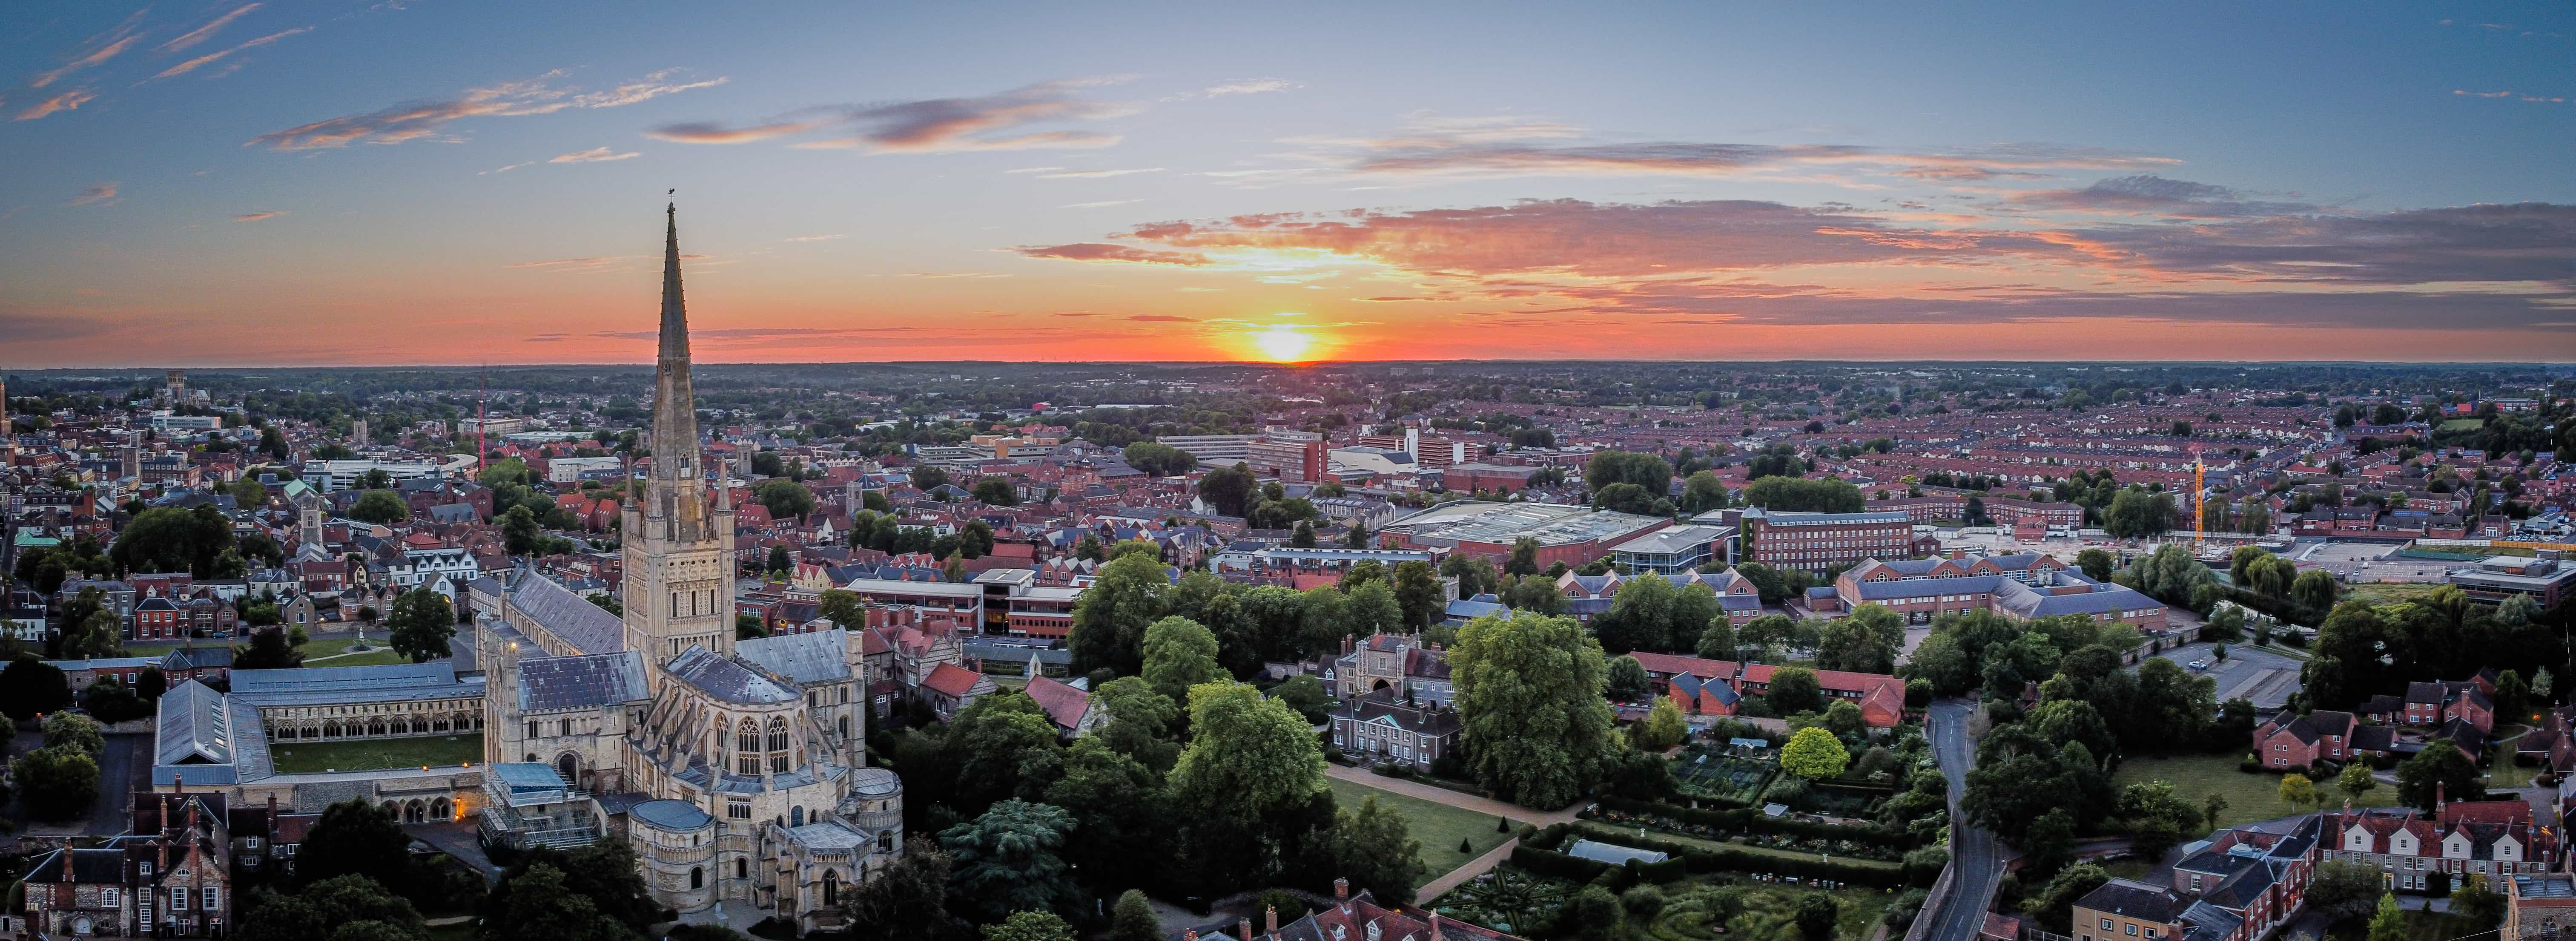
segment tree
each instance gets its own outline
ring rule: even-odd
[[[252,631],[251,642],[236,654],[235,669],[292,669],[302,666],[304,655],[299,648],[289,643],[283,628],[269,627]]]
[[[0,713],[20,722],[30,721],[40,713],[51,713],[71,704],[72,698],[66,673],[28,654],[13,660],[4,668],[0,668]]]
[[[1796,731],[1781,751],[1781,764],[1783,769],[1808,779],[1825,779],[1840,775],[1848,765],[1850,756],[1842,742],[1830,732],[1820,727],[1810,727]]]
[[[113,610],[91,609],[76,622],[66,618],[69,623],[61,638],[61,651],[65,657],[82,658],[118,657],[122,655],[122,621]]]
[[[1142,667],[1142,643],[1147,628],[1166,613],[1167,571],[1160,559],[1145,553],[1124,554],[1102,566],[1093,585],[1077,599],[1068,645],[1073,656],[1072,668],[1081,673],[1104,666],[1122,674],[1136,674]]]
[[[2404,912],[2392,893],[2382,893],[2374,914],[2369,923],[2368,936],[2369,941],[2407,941],[2411,936],[2405,918]]]
[[[2110,875],[2098,864],[2086,862],[2065,866],[2043,888],[2024,899],[2024,910],[2053,932],[2064,933],[2071,930],[2071,910],[2074,903],[2109,881]]]
[[[2478,801],[2484,798],[2483,774],[2448,737],[2428,741],[2420,752],[2401,763],[2397,769],[2399,801],[2430,813],[2434,811],[2437,798],[2453,801]]]
[[[2517,670],[2507,669],[2501,673],[2495,683],[2494,712],[2496,716],[2517,720],[2530,711],[2531,689]]]
[[[1220,680],[1195,686],[1188,691],[1191,739],[1169,776],[1171,795],[1186,819],[1214,820],[1252,831],[1261,816],[1305,803],[1326,787],[1323,758],[1314,734],[1301,715],[1246,684]]]
[[[1905,626],[1903,617],[1877,603],[1863,603],[1854,608],[1847,617],[1828,622],[1820,632],[1816,658],[1818,666],[1824,669],[1883,674],[1891,672],[1904,640]]]
[[[2020,846],[2026,856],[2025,872],[2037,877],[2047,877],[2074,860],[2076,844],[2075,823],[2072,815],[2066,808],[2055,808],[2042,815],[2032,823]]]
[[[408,850],[411,840],[401,829],[389,811],[355,798],[327,806],[297,851],[295,873],[300,882],[308,885],[344,875],[363,876],[388,887],[401,887],[410,868]]]
[[[134,693],[146,702],[155,701],[166,692],[168,687],[166,675],[157,667],[147,667],[138,673]]]
[[[1536,576],[1540,570],[1535,558],[1540,547],[1535,538],[1523,537],[1515,540],[1511,553],[1503,569],[1506,574],[1523,577]]]
[[[1774,671],[1767,696],[1773,709],[1783,715],[1822,710],[1824,705],[1821,687],[1813,672],[1803,668],[1783,667]]]
[[[1392,633],[1401,630],[1403,623],[1402,604],[1393,588],[1383,579],[1367,582],[1347,591],[1343,607],[1346,629],[1363,637],[1381,633]]]
[[[2462,882],[2452,890],[2450,900],[2452,913],[2470,919],[2473,927],[2483,929],[2491,928],[2501,921],[2507,910],[2507,901],[2503,893],[2497,891],[2485,875],[2473,872],[2465,875]]]
[[[934,490],[950,483],[950,477],[944,468],[926,464],[916,464],[909,471],[909,482],[917,489],[924,491]]]
[[[1306,718],[1310,722],[1321,722],[1332,709],[1330,693],[1315,676],[1301,674],[1290,678],[1272,690],[1272,695]]]
[[[1616,936],[1622,920],[1623,912],[1616,896],[1600,885],[1588,885],[1570,898],[1558,918],[1558,924],[1572,929],[1568,934],[1583,941],[1605,941]]]
[[[1141,890],[1130,889],[1120,894],[1112,908],[1109,941],[1166,941],[1158,918],[1145,894]]]
[[[2160,534],[2170,529],[2174,511],[2171,495],[2163,493],[2154,493],[2134,486],[2120,490],[2102,513],[2105,531],[2114,538],[2130,538]]]
[[[97,797],[100,785],[98,764],[90,753],[77,746],[56,746],[36,749],[21,756],[11,764],[11,773],[28,813],[37,820],[64,821],[79,819],[88,813]]]
[[[1313,548],[1317,546],[1317,537],[1311,521],[1305,520],[1300,520],[1292,532],[1289,544],[1292,548]]]
[[[187,571],[201,578],[210,577],[216,557],[235,546],[231,523],[209,503],[190,508],[162,507],[141,510],[119,533],[108,554],[119,570],[131,572],[164,572]]]
[[[95,720],[75,713],[59,712],[47,717],[42,726],[43,748],[71,748],[93,756],[101,755],[106,746],[102,726]]]
[[[1082,895],[1060,853],[1076,824],[1072,815],[1056,806],[1013,799],[998,802],[972,821],[956,825],[938,834],[941,848],[953,861],[952,885],[972,899],[975,909],[996,920],[1015,912],[1071,910]]]
[[[396,596],[388,622],[391,629],[390,644],[396,652],[409,657],[414,664],[451,656],[450,642],[455,633],[456,619],[446,596],[429,587],[420,587]]]
[[[506,879],[496,890],[497,904],[487,904],[488,913],[482,925],[482,937],[490,941],[628,941],[632,936],[628,927],[601,911],[593,900],[568,888],[565,870],[541,861]],[[298,871],[301,876],[304,863],[299,855]]]
[[[355,502],[348,512],[349,517],[361,521],[386,525],[390,525],[407,521],[410,517],[408,505],[396,494],[390,490],[379,489],[365,491]]]
[[[1013,506],[1019,503],[1018,491],[1005,476],[986,476],[977,480],[971,491],[974,498],[980,502],[994,506]]]
[[[964,923],[946,911],[950,861],[931,847],[931,840],[908,840],[904,853],[872,878],[844,889],[840,907],[850,920],[849,935],[859,941],[906,941],[955,937],[964,931]]]
[[[2378,784],[2367,763],[2356,761],[2345,768],[2338,776],[2336,781],[2338,788],[2342,790],[2353,800],[2358,802]]]
[[[1198,495],[1217,513],[1225,516],[1244,517],[1250,504],[1259,497],[1258,483],[1251,471],[1243,464],[1239,462],[1232,467],[1220,468],[1202,475],[1197,485]]]
[[[1512,618],[1480,617],[1463,628],[1449,657],[1456,704],[1463,723],[1462,739],[1476,779],[1482,786],[1525,806],[1553,808],[1569,803],[1600,776],[1604,764],[1617,750],[1608,702],[1603,698],[1607,672],[1599,645],[1572,618],[1524,615]]]
[[[1216,638],[1207,628],[1186,618],[1176,616],[1159,619],[1146,630],[1142,644],[1144,679],[1164,695],[1177,700],[1187,697],[1192,687],[1217,680],[1226,675],[1216,658],[1219,646]]]
[[[1372,795],[1365,798],[1358,809],[1339,811],[1329,841],[1335,871],[1350,880],[1354,889],[1365,889],[1378,899],[1401,905],[1412,903],[1416,886],[1427,870],[1420,858],[1420,843],[1411,838],[1405,818]]]
[[[1738,655],[1737,635],[1730,617],[1722,612],[1712,618],[1701,634],[1695,651],[1700,658],[1734,661]]]
[[[1396,564],[1394,571],[1394,592],[1405,625],[1416,630],[1429,625],[1443,617],[1446,603],[1445,589],[1430,562],[1420,560],[1409,560]]]
[[[534,513],[525,505],[511,507],[499,517],[507,551],[514,555],[535,555],[544,547],[544,534]]]
[[[1633,656],[1622,655],[1608,659],[1606,664],[1605,679],[1605,694],[1614,701],[1626,702],[1644,698],[1649,692],[1647,673],[1640,662]]]
[[[1742,502],[1748,506],[1757,506],[1773,512],[1859,512],[1865,509],[1866,499],[1857,486],[1841,480],[1811,480],[1790,476],[1775,476],[1756,479],[1744,489]]]
[[[2323,570],[2312,570],[2300,574],[2290,586],[2289,593],[2292,599],[2313,609],[2323,610],[2333,605],[2338,589],[2337,584],[2332,574]]]
[[[2079,551],[2076,556],[2076,565],[2087,577],[2096,582],[2107,582],[2111,579],[2115,561],[2109,552],[2098,548],[2087,548]]]
[[[1165,849],[1169,837],[1168,808],[1158,771],[1116,749],[1099,733],[1078,738],[1065,755],[1063,776],[1050,785],[1044,795],[1047,803],[1066,809],[1074,816],[1080,838],[1068,843],[1063,856],[1092,886],[1105,890],[1151,884],[1154,873],[1132,864]]]
[[[2279,799],[2295,808],[2303,804],[2317,804],[2320,800],[2318,792],[2311,779],[2302,774],[2290,773],[2283,776],[2276,791]]]
[[[345,875],[315,883],[285,894],[264,887],[254,891],[254,903],[244,907],[237,933],[243,937],[285,941],[428,941],[427,923],[411,903],[382,885],[361,876]]]
[[[983,941],[1077,941],[1077,937],[1071,925],[1061,917],[1050,912],[1029,910],[1014,912],[1002,923],[983,926],[982,932]]]
[[[1129,465],[1148,474],[1159,477],[1177,476],[1197,466],[1197,459],[1185,451],[1161,443],[1140,441],[1126,446],[1122,456]]]
[[[2306,901],[2311,907],[2335,921],[2358,917],[2373,910],[2375,900],[2381,895],[2384,876],[2375,865],[2340,859],[2320,862],[2311,878]]]
[[[1833,939],[1836,933],[1835,927],[1839,916],[1839,907],[1831,895],[1823,892],[1809,892],[1800,897],[1796,906],[1794,919],[1804,939]]]
[[[1693,473],[1685,479],[1684,492],[1678,509],[1684,514],[1697,514],[1724,508],[1728,501],[1728,493],[1724,484],[1711,471],[1701,470]]]
[[[1638,748],[1653,752],[1662,752],[1680,743],[1689,731],[1678,707],[1668,698],[1658,697],[1645,718],[1631,726],[1634,742]]]

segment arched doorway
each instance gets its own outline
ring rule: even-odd
[[[689,887],[693,890],[704,888],[704,878],[703,869],[699,867],[692,867],[689,874]]]
[[[556,768],[566,783],[567,787],[573,786],[579,777],[579,764],[577,756],[573,753],[567,752],[560,755],[556,761]]]

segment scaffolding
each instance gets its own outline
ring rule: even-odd
[[[504,763],[490,766],[484,779],[485,808],[478,818],[479,835],[486,846],[504,846],[524,850],[535,846],[563,850],[590,845],[605,835],[605,815],[591,793],[570,788],[552,766],[539,763]]]

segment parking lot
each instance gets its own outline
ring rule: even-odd
[[[2276,710],[2285,706],[2290,696],[2300,690],[2300,660],[2246,644],[2229,644],[2226,660],[2211,660],[2213,644],[2195,643],[2168,650],[2157,655],[2186,667],[2197,660],[2209,665],[2198,674],[2214,679],[2216,697],[2221,703],[2234,698],[2247,698],[2260,710]]]
[[[2293,553],[2293,558],[2354,581],[2372,582],[2391,581],[2420,582],[2441,582],[2447,569],[2462,563],[2428,559],[2404,559],[2391,557],[2398,547],[2393,545],[2346,542],[2327,542],[2303,548]]]

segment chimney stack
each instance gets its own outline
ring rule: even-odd
[[[1238,930],[1244,941],[1250,941],[1255,937],[1252,933],[1251,927],[1252,923],[1248,916],[1238,920]]]
[[[1349,881],[1345,878],[1336,878],[1333,883],[1336,901],[1347,901],[1349,897]]]
[[[1436,910],[1429,913],[1429,941],[1445,941],[1443,934],[1441,916]]]
[[[1278,910],[1275,906],[1266,906],[1266,934],[1275,935],[1279,932]]]

